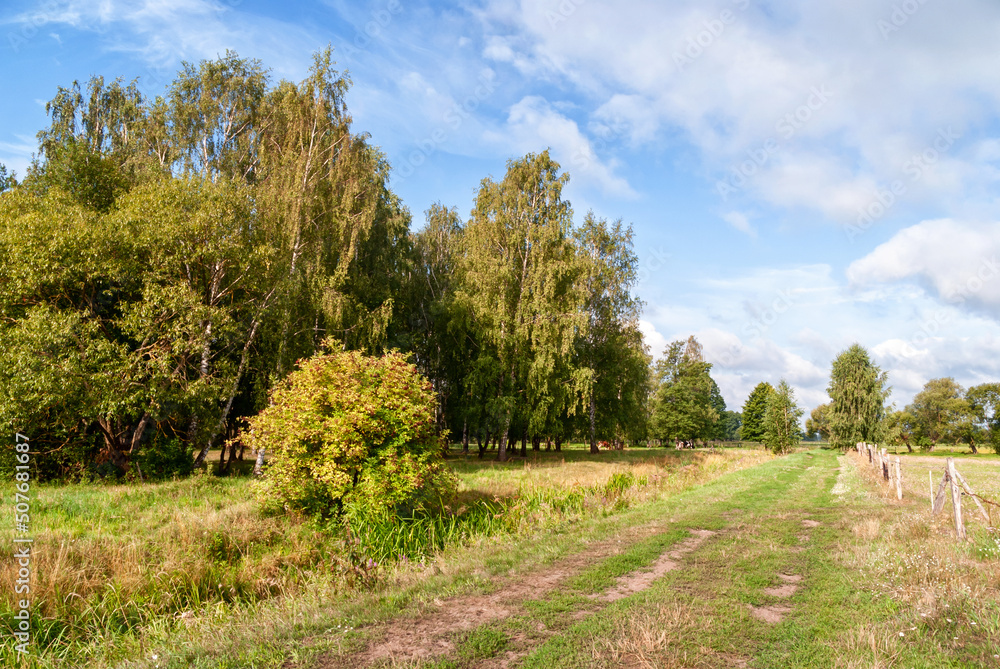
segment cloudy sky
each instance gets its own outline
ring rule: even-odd
[[[572,178],[567,192],[579,220],[587,211],[632,223],[636,231],[647,342],[658,354],[669,341],[697,335],[729,406],[738,409],[755,383],[787,378],[807,409],[825,401],[830,363],[838,352],[859,341],[890,374],[894,402],[904,406],[929,378],[952,376],[965,386],[1000,378],[1000,122],[1000,5],[993,0],[777,0],[482,0],[449,4],[412,0],[269,2],[251,0],[9,0],[0,7],[3,94],[0,98],[0,161],[23,175],[56,87],[94,76],[135,78],[148,95],[160,94],[182,62],[216,57],[229,49],[262,60],[275,78],[303,79],[313,51],[330,44],[354,83],[347,101],[356,125],[383,148],[395,170],[393,185],[421,226],[426,207],[438,200],[467,214],[481,178],[502,176],[508,159],[548,148]]]

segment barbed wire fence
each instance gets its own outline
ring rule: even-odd
[[[971,498],[990,530],[995,532],[998,525],[993,519],[993,511],[1000,517],[1000,503],[983,497],[973,492],[968,483],[955,466],[954,458],[948,456],[941,480],[935,493],[933,482],[933,474],[929,471],[929,490],[932,517],[942,512],[946,504],[949,490],[952,504],[954,525],[957,539],[965,542],[967,535],[962,508],[962,496]],[[889,456],[885,447],[881,448],[877,445],[860,442],[855,447],[862,459],[866,458],[871,466],[880,474],[882,479],[890,488],[894,487],[898,501],[903,499],[903,470],[899,455]]]

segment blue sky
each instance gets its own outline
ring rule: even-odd
[[[671,340],[697,335],[730,408],[739,408],[756,382],[787,378],[807,409],[825,401],[830,364],[836,354],[857,340],[890,374],[894,401],[902,407],[932,377],[953,376],[964,386],[1000,378],[1000,199],[1000,73],[996,35],[1000,34],[1000,4],[984,0],[709,1],[509,0],[445,3],[398,0],[271,3],[248,0],[11,0],[0,8],[3,95],[0,99],[0,161],[23,175],[57,86],[99,75],[132,79],[149,95],[161,93],[182,62],[213,58],[229,49],[264,62],[275,79],[303,79],[314,51],[332,43],[338,63],[354,80],[347,101],[357,129],[369,132],[394,167],[393,185],[421,226],[426,208],[437,200],[467,215],[480,179],[503,176],[506,159],[549,148],[572,178],[567,191],[579,220],[588,211],[634,225],[640,266],[644,334],[656,354]]]

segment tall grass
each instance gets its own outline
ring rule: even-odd
[[[467,542],[475,539],[534,530],[546,525],[556,524],[595,511],[616,511],[629,506],[628,493],[633,487],[647,485],[647,478],[634,476],[631,472],[617,472],[603,485],[560,490],[541,488],[524,489],[511,498],[477,499],[452,510],[450,506],[438,513],[426,513],[407,518],[389,516],[369,517],[350,526],[349,530],[368,559],[381,563],[397,560],[425,560],[447,546]]]
[[[454,463],[463,484],[459,498],[442,512],[403,519],[367,519],[352,526],[324,526],[303,517],[264,515],[252,481],[199,475],[185,480],[143,485],[41,485],[33,487],[32,527],[34,531],[33,577],[31,585],[33,646],[38,666],[97,666],[134,656],[151,630],[185,626],[192,618],[219,607],[241,608],[277,596],[295,596],[310,591],[373,586],[392,562],[426,561],[451,545],[500,540],[589,516],[613,514],[628,506],[696,484],[731,469],[751,465],[770,456],[746,452],[666,454],[652,451],[628,460],[578,457],[577,462],[537,461],[534,466],[484,463]],[[13,664],[14,603],[10,597],[0,600],[0,665]],[[0,587],[12,594],[17,576],[16,562],[8,558],[0,563]],[[0,539],[10,545],[14,528],[0,529]]]

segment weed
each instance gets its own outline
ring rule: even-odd
[[[480,627],[466,633],[460,637],[457,650],[459,658],[466,662],[470,662],[495,657],[506,647],[509,641],[508,636],[501,630],[490,627]]]

